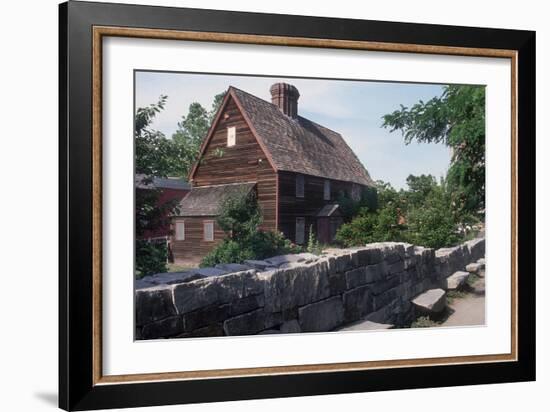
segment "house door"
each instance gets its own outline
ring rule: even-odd
[[[319,217],[321,218],[317,218],[317,239],[320,243],[325,244],[327,244],[331,242],[330,235],[330,225],[329,218],[325,217]]]

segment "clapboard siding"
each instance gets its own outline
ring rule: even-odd
[[[234,101],[230,98],[221,114],[217,125],[191,180],[193,187],[199,187],[235,183],[256,182],[256,192],[263,219],[261,227],[264,230],[277,230],[277,176],[260,146]],[[186,263],[192,263],[197,262],[225,237],[224,232],[215,224],[215,242],[203,242],[202,222],[203,218],[191,217],[182,217],[186,222],[186,229],[189,233],[184,242],[172,240],[174,260]],[[227,148],[227,127],[236,127],[236,145]],[[215,221],[215,216],[207,218]]]
[[[314,176],[304,175],[304,198],[297,198],[295,186],[296,174],[291,172],[278,172],[278,180],[279,194],[278,215],[279,229],[288,238],[295,242],[296,236],[295,229],[296,217],[305,217],[306,220],[305,235],[306,242],[309,235],[309,229],[311,225],[316,231],[316,221],[315,217],[319,211],[324,205],[336,202],[340,194],[344,193],[348,196],[351,196],[353,184],[349,182],[345,182],[329,179],[331,183],[330,186],[331,196],[330,200],[324,200],[324,182],[326,179]]]
[[[212,248],[223,240],[225,234],[218,226],[215,221],[215,217],[178,217],[173,220],[173,224],[172,233],[175,233],[175,223],[183,220],[185,227],[185,240],[176,240],[173,236],[171,245],[175,263],[192,264],[198,264],[200,261]],[[214,241],[204,241],[204,231],[203,229],[204,221],[214,221]]]
[[[220,120],[205,150],[202,158],[193,176],[192,183],[194,187],[233,183],[256,182],[258,201],[262,211],[263,218],[262,229],[267,230],[275,230],[277,225],[276,202],[276,173],[271,166],[266,156],[236,105],[231,97],[220,116]],[[227,147],[227,127],[236,127],[236,146]]]

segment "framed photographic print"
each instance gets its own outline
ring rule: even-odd
[[[522,31],[82,2],[60,4],[60,408],[79,410],[535,380],[534,158],[535,144],[535,32]]]

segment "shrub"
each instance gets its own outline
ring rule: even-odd
[[[254,255],[254,259],[263,259],[274,256],[279,255],[293,253],[298,253],[302,252],[302,248],[300,246],[293,244],[290,240],[286,239],[282,233],[269,231],[256,231],[250,238],[248,242],[248,246]]]
[[[136,277],[139,278],[149,275],[159,273],[166,272],[167,268],[166,264],[167,260],[167,246],[165,242],[160,243],[156,242],[152,242],[145,240],[136,240]]]
[[[453,245],[460,242],[461,238],[457,231],[457,225],[451,212],[451,204],[448,196],[446,195],[441,187],[435,187],[429,194],[421,206],[412,209],[407,215],[408,230],[406,238],[408,242],[418,245],[434,248],[439,248]]]
[[[318,240],[317,239],[313,230],[313,225],[310,225],[309,232],[307,247],[306,248],[307,252],[314,254],[319,255],[322,253],[322,248]]]
[[[219,244],[202,259],[200,266],[203,267],[209,267],[221,263],[241,263],[247,259],[253,259],[254,257],[251,251],[247,249],[243,249],[239,243],[230,239],[225,239]]]
[[[340,193],[337,200],[342,216],[345,222],[349,222],[352,218],[356,216],[362,208],[367,208],[370,210],[377,210],[378,206],[378,197],[376,188],[364,188],[362,191],[360,200],[354,200],[343,192]]]
[[[342,225],[337,232],[335,240],[347,247],[362,245],[373,242],[373,234],[377,219],[377,214],[369,212],[365,210],[358,216],[350,222]]]
[[[254,192],[241,191],[230,196],[226,196],[222,201],[220,207],[220,213],[216,220],[220,228],[232,239],[238,241],[245,240],[254,234],[262,220],[261,212]]]
[[[418,317],[414,322],[413,321],[410,327],[412,328],[416,328],[435,327],[440,326],[440,323],[436,322],[432,320],[427,316],[420,316],[422,317]]]
[[[241,192],[225,198],[221,205],[220,214],[217,219],[218,224],[226,234],[226,238],[202,259],[200,266],[207,267],[222,263],[240,263],[248,259],[263,259],[276,255],[301,252],[301,248],[294,245],[280,233],[259,230],[259,226],[262,220],[259,206],[254,193]]]
[[[363,208],[357,217],[350,222],[341,226],[336,235],[336,241],[347,247],[359,246],[369,243],[385,241],[402,241],[404,238],[403,232],[405,227],[399,223],[401,218],[400,209],[391,202],[376,212]]]
[[[232,239],[226,238],[207,255],[202,259],[200,267],[208,267],[223,263],[241,263],[245,260],[251,259],[258,260],[282,254],[299,253],[302,251],[300,247],[293,244],[280,233],[268,231],[257,231],[245,239],[238,241]]]
[[[362,207],[356,216],[349,223],[343,224],[337,233],[336,240],[347,247],[363,245],[367,243],[383,241],[401,241],[432,248],[438,248],[456,245],[472,236],[474,224],[477,220],[471,215],[457,210],[453,197],[443,180],[439,185],[431,175],[423,175],[416,177],[411,175],[407,178],[408,190],[395,191],[390,185],[381,182],[377,183],[379,205],[377,211]]]

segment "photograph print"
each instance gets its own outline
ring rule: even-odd
[[[485,326],[485,85],[404,83],[357,80],[295,78],[135,70],[134,76],[135,336],[135,340],[192,338],[320,332],[356,333],[392,329]]]

